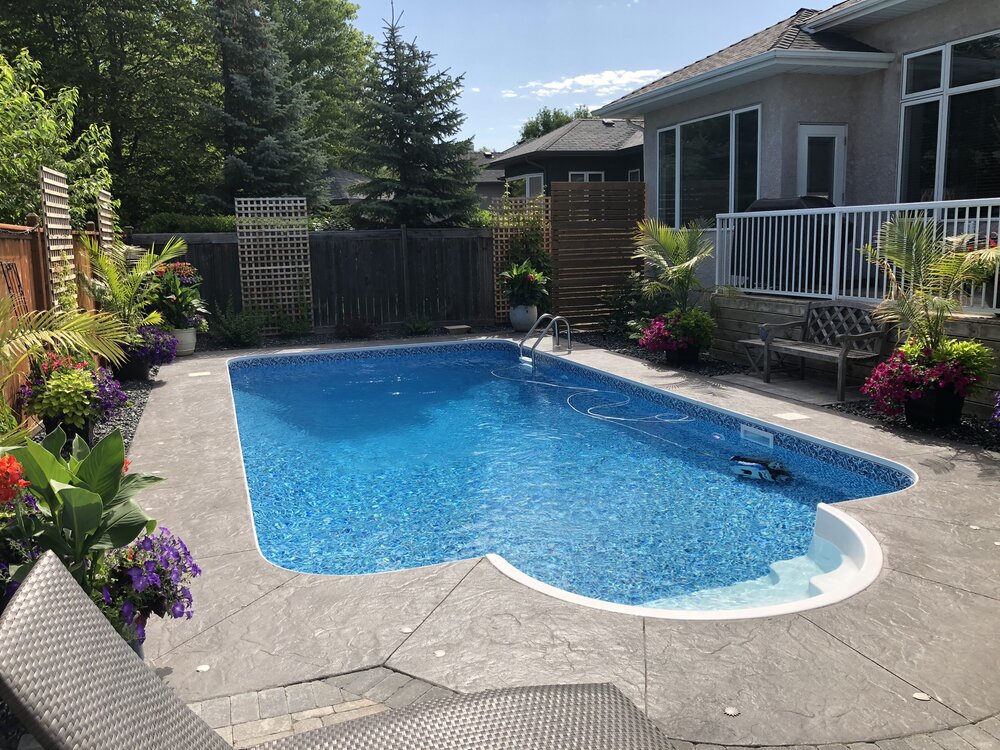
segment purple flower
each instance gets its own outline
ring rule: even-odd
[[[135,608],[133,604],[130,600],[126,600],[122,606],[121,612],[127,624],[131,625],[135,615]]]
[[[137,331],[140,339],[137,343],[131,344],[128,348],[129,357],[146,363],[152,366],[160,366],[172,363],[176,357],[177,340],[170,334],[153,326],[140,326]]]
[[[136,592],[142,593],[148,586],[149,582],[143,570],[136,567],[132,567],[125,572],[130,576],[132,585]]]
[[[112,599],[109,588],[107,586],[103,586],[101,592],[102,598],[105,603],[111,605]]]
[[[170,610],[171,616],[176,619],[184,616],[186,609],[184,602],[180,601],[176,601],[172,606]]]
[[[138,622],[135,627],[137,639],[139,643],[143,643],[146,639],[146,635],[144,625]]]

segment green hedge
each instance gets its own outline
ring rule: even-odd
[[[165,212],[152,215],[145,219],[135,231],[142,233],[194,233],[235,232],[235,215],[193,215]]]

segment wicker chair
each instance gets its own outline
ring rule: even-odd
[[[230,746],[177,698],[129,648],[54,555],[48,552],[35,566],[0,618],[0,695],[45,748],[88,750],[226,750]],[[587,684],[503,689],[432,701],[296,735],[259,746],[271,750],[407,749],[412,750],[554,749],[559,748],[672,750],[658,729],[611,684]]]

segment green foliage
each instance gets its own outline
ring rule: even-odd
[[[355,340],[368,339],[374,337],[376,333],[375,327],[370,323],[362,319],[349,319],[338,324],[335,328],[335,333],[338,338]]]
[[[542,136],[577,119],[584,119],[592,117],[590,109],[584,105],[580,105],[572,112],[559,108],[543,107],[531,118],[522,125],[519,138],[519,143]]]
[[[484,209],[480,208],[473,212],[463,225],[472,228],[493,228],[494,213],[488,209]]]
[[[860,249],[869,262],[882,269],[888,281],[888,295],[875,310],[876,317],[900,327],[904,338],[915,340],[920,350],[940,351],[946,340],[945,323],[951,315],[961,311],[960,294],[970,284],[980,282],[994,271],[1000,260],[1000,248],[980,248],[968,251],[976,242],[975,234],[947,238],[940,224],[917,215],[904,214],[889,220],[879,230],[877,248],[867,245]]]
[[[173,233],[180,234],[195,233],[236,232],[236,215],[196,215],[167,212],[161,212],[151,215],[140,222],[140,231],[148,233]]]
[[[912,362],[923,361],[956,363],[962,366],[966,374],[972,376],[977,380],[981,380],[987,377],[992,370],[995,360],[991,349],[977,341],[971,340],[944,339],[938,348],[932,352],[929,358],[924,355],[925,350],[921,348],[920,343],[915,339],[910,339],[899,347],[906,355],[908,360]]]
[[[371,181],[358,187],[361,200],[351,208],[359,225],[424,227],[432,224],[461,225],[465,223],[479,205],[473,182],[477,169],[469,157],[471,140],[455,140],[465,118],[457,108],[463,77],[452,77],[445,71],[432,71],[433,55],[402,39],[398,17],[386,22],[384,38],[369,69],[359,120],[356,163],[359,171],[372,176]]]
[[[62,422],[83,430],[92,413],[92,400],[95,388],[93,377],[88,370],[61,370],[54,373],[46,379],[44,388],[31,403],[37,416],[44,418],[60,418]]]
[[[226,343],[232,346],[243,348],[247,348],[259,346],[263,339],[263,328],[267,319],[266,313],[253,309],[246,309],[236,312],[233,300],[230,296],[225,311],[216,306],[213,319],[212,332]]]
[[[433,322],[426,318],[413,318],[404,322],[403,327],[407,336],[416,336],[427,335],[433,332],[434,328]]]
[[[674,307],[674,302],[666,292],[657,289],[651,297],[644,292],[644,278],[642,274],[635,272],[628,276],[624,284],[606,297],[605,301],[610,310],[608,332],[616,334],[628,334],[638,338],[641,332],[641,327],[628,325],[634,321],[648,321]]]
[[[125,327],[133,339],[139,327],[145,325],[159,325],[164,321],[161,313],[155,309],[157,284],[154,272],[159,267],[185,254],[187,249],[185,241],[175,237],[170,239],[158,253],[154,247],[144,253],[133,263],[127,259],[127,246],[118,241],[111,245],[103,247],[90,237],[84,237],[83,241],[90,255],[93,279],[80,275],[78,280],[88,294],[99,303],[101,309],[116,316]]]
[[[644,283],[644,293],[651,298],[664,294],[668,295],[682,312],[687,311],[692,303],[691,294],[703,288],[697,278],[697,267],[712,257],[714,245],[701,224],[691,224],[681,229],[674,229],[656,219],[650,218],[639,223],[634,238],[636,249],[635,258],[644,260],[657,276]]]
[[[27,213],[41,214],[39,183],[39,167],[47,166],[66,173],[69,179],[70,203],[74,226],[82,226],[96,203],[97,190],[111,187],[111,175],[107,168],[110,135],[107,127],[93,124],[80,128],[80,135],[75,135],[74,125],[79,96],[76,89],[62,88],[53,96],[47,96],[40,83],[41,65],[23,49],[9,60],[0,53],[0,147],[0,222],[22,224]]]
[[[164,324],[174,329],[181,329],[190,327],[195,316],[208,314],[197,285],[183,285],[179,277],[174,273],[168,270],[154,281],[153,304],[156,310],[160,315]]]
[[[211,0],[208,11],[219,49],[223,95],[222,107],[214,109],[223,135],[223,181],[219,194],[220,206],[230,207],[234,198],[242,196],[304,195],[314,203],[319,196],[319,179],[324,166],[321,138],[309,132],[307,124],[315,110],[302,84],[293,80],[286,55],[278,42],[275,24],[250,1]]]
[[[530,265],[528,260],[521,263],[515,263],[510,268],[499,275],[502,289],[512,306],[527,305],[536,305],[548,296],[548,278]]]
[[[715,320],[705,311],[696,307],[691,307],[683,311],[678,309],[673,312],[680,314],[679,330],[684,335],[693,340],[695,346],[700,350],[710,348],[717,326]]]
[[[315,231],[348,231],[355,228],[349,207],[344,204],[322,208],[316,212],[310,211],[310,230]]]
[[[123,473],[125,454],[121,433],[116,430],[91,448],[78,436],[74,439],[69,457],[63,458],[66,434],[58,429],[40,445],[32,441],[16,448],[0,448],[0,453],[12,455],[24,468],[24,477],[30,484],[28,491],[38,501],[38,513],[27,513],[22,500],[17,501],[15,518],[11,524],[0,529],[0,537],[8,539],[29,539],[42,549],[55,552],[89,594],[101,569],[103,556],[109,550],[129,545],[143,532],[150,533],[157,525],[133,499],[136,493],[162,480],[155,476]],[[23,580],[31,564],[25,564],[13,574],[17,580]]]

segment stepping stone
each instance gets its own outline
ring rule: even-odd
[[[470,333],[472,329],[470,325],[453,325],[451,326],[443,326],[444,330],[450,335],[459,335],[463,334]]]

